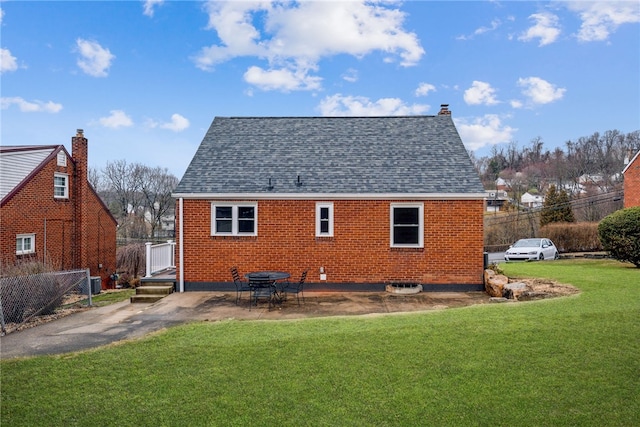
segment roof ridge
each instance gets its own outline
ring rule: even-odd
[[[383,118],[385,119],[408,118],[426,118],[441,117],[438,115],[403,115],[401,116],[216,116],[216,118],[235,119],[379,119]]]

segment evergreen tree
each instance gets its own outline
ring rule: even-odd
[[[540,226],[542,227],[550,223],[557,222],[573,222],[575,221],[568,194],[563,190],[558,191],[554,185],[551,185],[546,195],[543,205],[540,218]]]

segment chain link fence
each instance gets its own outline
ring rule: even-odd
[[[2,335],[17,329],[36,316],[40,316],[54,314],[57,309],[76,296],[83,300],[82,296],[86,294],[88,306],[92,305],[91,298],[92,288],[89,270],[73,270],[75,271],[52,272],[10,277],[0,279],[0,322]]]

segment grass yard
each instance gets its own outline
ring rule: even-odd
[[[230,321],[194,324],[173,328],[138,341],[76,354],[5,361],[1,362],[1,425],[6,426],[268,426],[272,425],[365,426],[420,425],[447,426],[640,426],[640,269],[610,260],[564,260],[556,262],[507,264],[503,268],[510,277],[547,277],[579,287],[581,295],[548,300],[510,304],[493,304],[430,312],[377,317],[321,318],[287,321]]]

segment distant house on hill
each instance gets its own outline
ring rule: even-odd
[[[496,190],[501,191],[508,191],[510,188],[509,183],[504,179],[500,177],[495,180]]]
[[[623,170],[624,182],[624,207],[626,208],[634,206],[640,206],[640,150],[627,164]]]
[[[522,206],[532,209],[541,208],[544,202],[544,196],[532,194],[526,191],[521,197],[520,201]]]
[[[509,201],[508,193],[503,190],[487,190],[485,191],[487,206],[487,212],[500,212],[504,207],[505,203]]]
[[[43,262],[57,270],[89,269],[92,276],[100,276],[103,288],[107,285],[109,277],[116,269],[116,221],[87,180],[88,164],[88,141],[84,136],[82,130],[78,130],[77,136],[72,137],[72,155],[68,153],[63,145],[19,146],[0,146],[0,216],[2,223],[0,234],[1,261],[4,266],[23,262],[34,261]]]
[[[261,270],[287,271],[295,278],[308,269],[308,288],[339,290],[384,290],[386,283],[420,283],[427,290],[483,289],[483,235],[484,189],[455,127],[448,108],[444,106],[437,116],[382,117],[216,117],[173,195],[176,199],[177,281],[181,291],[231,289],[230,267],[238,266],[243,273]]]

